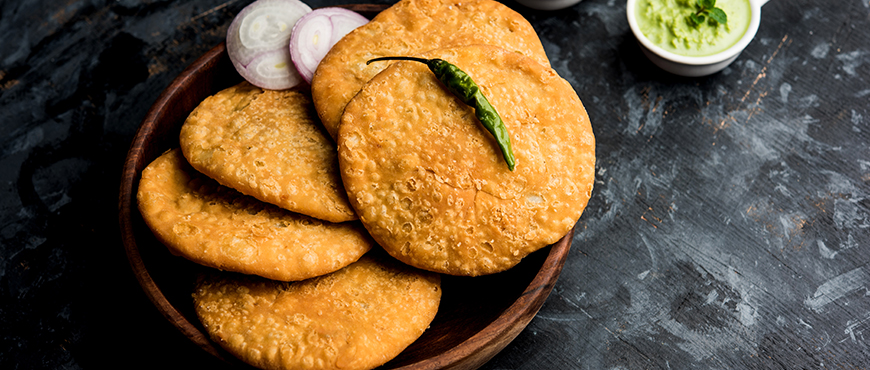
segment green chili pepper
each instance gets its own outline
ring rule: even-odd
[[[404,60],[425,63],[433,73],[448,89],[451,93],[458,97],[466,104],[474,108],[476,116],[481,123],[495,138],[501,150],[509,169],[513,171],[515,167],[515,161],[508,132],[504,123],[497,112],[480,90],[477,84],[471,79],[469,75],[456,66],[441,59],[428,59],[409,57],[382,57],[369,60],[367,64],[377,61],[392,60]]]

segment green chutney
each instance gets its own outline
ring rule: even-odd
[[[702,25],[694,25],[688,16],[697,11],[697,0],[638,0],[636,7],[636,19],[639,29],[651,42],[668,51],[682,56],[709,56],[725,50],[737,43],[747,31],[751,17],[751,8],[748,0],[717,0],[715,6],[723,10],[727,15],[727,24],[719,24],[707,17]]]

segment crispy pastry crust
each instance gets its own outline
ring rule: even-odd
[[[508,128],[517,162],[515,171],[509,171],[495,141],[476,119],[472,109],[451,94],[423,64],[412,62],[396,62],[372,79],[348,105],[342,118],[338,139],[339,161],[343,180],[352,204],[371,235],[394,257],[419,268],[455,275],[481,275],[503,271],[517,264],[524,256],[556,241],[570,231],[581,215],[590,197],[594,181],[595,141],[587,113],[573,88],[551,69],[517,53],[490,46],[480,45],[434,51],[421,55],[426,58],[438,57],[455,64],[470,75],[500,114]]]

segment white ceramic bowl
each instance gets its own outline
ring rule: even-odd
[[[637,0],[627,0],[626,11],[628,23],[643,52],[649,60],[662,69],[677,75],[689,77],[696,77],[709,75],[720,71],[733,62],[756,35],[760,22],[761,8],[768,0],[749,0],[751,12],[751,18],[748,28],[743,36],[731,47],[719,53],[708,56],[683,56],[668,51],[656,45],[645,36],[640,30],[635,17]]]
[[[574,5],[580,2],[582,0],[515,0],[519,3],[530,8],[541,10],[556,10],[566,8]]]

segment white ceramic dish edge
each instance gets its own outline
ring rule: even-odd
[[[515,0],[520,4],[533,9],[550,11],[551,10],[557,10],[569,7],[574,5],[580,2],[582,0]]]
[[[748,29],[738,42],[726,50],[716,54],[708,56],[696,57],[684,56],[672,53],[657,46],[640,31],[635,15],[637,0],[627,0],[626,9],[627,19],[632,32],[646,57],[661,69],[674,74],[687,77],[697,77],[709,75],[720,71],[732,63],[755,37],[760,24],[761,8],[768,0],[750,0],[751,16]]]

